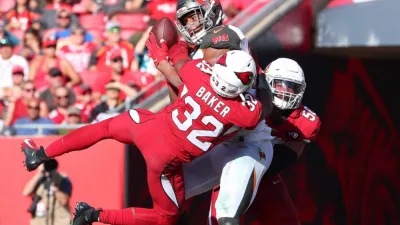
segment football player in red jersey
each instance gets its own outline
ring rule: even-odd
[[[271,141],[272,137],[265,135],[269,128],[261,121],[255,130],[249,131],[243,130],[230,141],[216,147],[216,149],[195,162],[185,165],[186,173],[191,175],[185,176],[186,196],[188,198],[202,193],[211,189],[216,185],[221,184],[221,194],[218,200],[218,220],[220,224],[239,224],[238,218],[251,203],[255,196],[261,178],[269,166],[273,152]],[[175,22],[178,29],[188,43],[180,42],[169,49],[169,60],[174,65],[178,74],[170,73],[171,65],[165,61],[156,65],[169,81],[171,103],[177,94],[172,91],[179,86],[180,65],[189,60],[189,51],[192,59],[204,58],[209,63],[213,64],[219,55],[230,50],[240,50],[249,52],[248,43],[243,33],[237,28],[229,25],[221,26],[224,16],[219,0],[214,1],[192,0],[178,0]],[[268,94],[257,94],[263,105],[269,105],[272,110],[272,98],[270,90]],[[188,49],[188,45],[196,46],[192,49]],[[257,71],[262,74],[259,78],[264,76],[261,69]],[[265,158],[260,158],[258,154],[263,154]],[[269,90],[269,85],[263,87]],[[252,89],[254,93],[260,90]],[[161,51],[167,50],[164,46]],[[239,167],[241,172],[236,172]]]
[[[25,165],[29,171],[36,169],[39,165],[49,159],[72,151],[83,150],[104,139],[113,139],[126,144],[135,144],[140,150],[146,161],[148,172],[148,182],[154,209],[134,208],[128,208],[121,210],[108,210],[96,209],[86,203],[77,203],[73,225],[81,225],[94,222],[100,222],[110,224],[174,224],[179,217],[181,211],[184,207],[184,189],[182,165],[203,154],[221,142],[227,140],[241,128],[253,129],[263,117],[263,106],[246,91],[253,85],[256,77],[256,64],[250,55],[242,51],[230,51],[221,56],[219,61],[212,67],[205,61],[200,59],[191,61],[182,66],[181,73],[182,83],[177,101],[158,113],[153,113],[144,109],[130,110],[117,116],[98,123],[85,126],[70,133],[50,144],[46,149],[42,145],[39,149],[22,143],[22,149],[25,155]],[[149,41],[150,45],[156,45],[153,39]],[[161,60],[166,60],[166,58],[157,57]],[[266,80],[262,85],[267,85]]]
[[[275,137],[274,144],[274,154],[273,159],[259,186],[257,195],[251,206],[246,212],[242,218],[243,224],[254,225],[262,224],[277,225],[295,225],[300,223],[295,207],[291,199],[284,183],[278,173],[288,166],[295,162],[302,152],[306,144],[316,139],[321,123],[317,115],[301,103],[306,86],[305,79],[302,69],[295,61],[285,58],[279,58],[271,63],[265,70],[267,79],[272,89],[274,109],[272,113],[266,118],[266,122],[272,129],[271,134]],[[219,191],[217,187],[212,193],[212,205],[210,213],[209,224],[218,224],[215,218],[217,216],[214,205],[217,199]]]
[[[265,70],[268,82],[271,85],[274,97],[274,111],[266,120],[267,124],[273,129],[272,135],[276,136],[276,141],[274,147],[274,158],[260,185],[259,192],[252,207],[246,212],[246,218],[247,224],[295,225],[300,223],[295,207],[283,181],[279,174],[284,169],[295,162],[302,152],[306,144],[316,140],[321,124],[319,117],[312,111],[301,103],[306,86],[304,78],[303,71],[296,72],[295,68],[297,63],[291,59],[281,58],[272,62]]]

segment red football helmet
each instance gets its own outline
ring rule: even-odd
[[[175,23],[178,29],[188,43],[199,45],[207,31],[217,26],[221,25],[223,21],[225,16],[223,12],[222,7],[219,0],[179,0],[177,4],[177,11],[175,17]]]

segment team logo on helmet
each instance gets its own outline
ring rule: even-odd
[[[269,67],[271,64],[270,64],[265,68],[264,72],[267,73],[268,73]]]
[[[226,53],[222,55],[218,58],[216,63],[221,65],[227,67],[226,61],[227,57],[227,54]]]
[[[252,80],[253,80],[253,76],[254,76],[252,72],[247,71],[245,72],[235,72],[236,75],[241,81],[244,85],[248,85],[251,84]]]

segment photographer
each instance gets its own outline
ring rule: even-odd
[[[57,171],[58,163],[56,160],[52,159],[40,166],[37,173],[31,178],[25,186],[23,192],[23,196],[32,196],[32,203],[28,210],[32,214],[32,218],[30,222],[31,225],[68,225],[71,219],[69,202],[72,191],[72,185],[69,178],[64,174]]]

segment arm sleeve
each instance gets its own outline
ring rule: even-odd
[[[60,138],[49,145],[45,150],[48,157],[52,158],[69,152],[81,150],[88,148],[93,145],[102,140],[107,139],[113,139],[126,144],[134,144],[131,137],[131,129],[129,124],[134,122],[130,119],[129,112],[125,112],[117,116],[108,119],[97,123],[88,125],[78,129]]]

